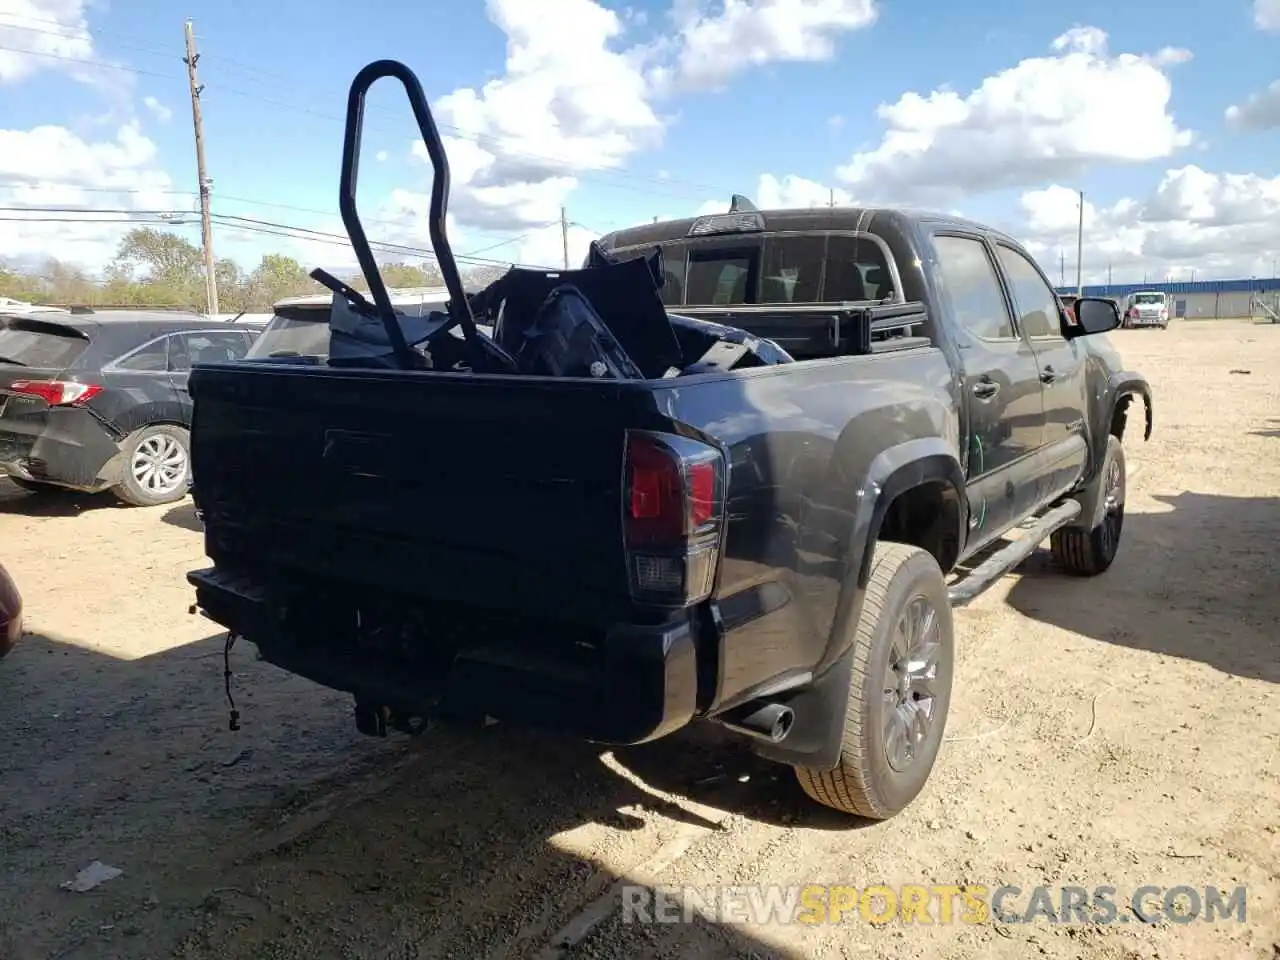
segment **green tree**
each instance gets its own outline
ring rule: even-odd
[[[269,310],[274,303],[284,297],[322,292],[323,288],[308,276],[307,272],[297,260],[280,254],[266,254],[248,279],[249,296],[248,300],[254,309]]]
[[[238,264],[230,258],[222,258],[215,263],[215,278],[218,294],[219,309],[223,312],[238,313],[250,309],[250,292],[246,277]]]
[[[146,227],[138,227],[125,234],[114,259],[146,267],[149,281],[185,294],[204,282],[204,259],[198,247],[175,234]]]

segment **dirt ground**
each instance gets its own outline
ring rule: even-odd
[[[1280,959],[1280,562],[1280,327],[1180,322],[1167,331],[1119,331],[1111,337],[1129,365],[1147,372],[1156,391],[1156,434],[1143,445],[1131,417],[1128,451],[1142,471],[1131,487],[1121,554],[1109,574],[1087,583],[1056,575],[1044,550],[957,617],[960,654],[948,739],[928,789],[902,816],[881,824],[852,824],[806,802],[790,775],[710,729],[615,753],[499,725],[475,732],[436,728],[419,739],[372,740],[356,733],[348,699],[278,672],[239,647],[232,654],[242,731],[228,731],[219,633],[186,611],[192,598],[183,576],[205,559],[189,503],[154,510],[118,508],[107,498],[35,498],[0,490],[0,555],[27,595],[30,633],[0,668],[0,958],[312,959],[316,958],[733,957],[1107,958],[1130,960]],[[622,880],[666,884],[922,884],[1113,885],[1125,919],[1111,925],[866,923],[855,911],[838,925],[622,924],[614,885]],[[1247,922],[1143,923],[1122,905],[1141,885],[1248,888]],[[87,893],[59,887],[95,859],[124,872]]]

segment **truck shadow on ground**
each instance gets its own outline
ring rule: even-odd
[[[1040,549],[1019,568],[1020,577],[1007,595],[1007,603],[1024,616],[1097,640],[1207,664],[1227,674],[1280,684],[1280,659],[1275,640],[1275,624],[1280,622],[1280,597],[1275,588],[1276,543],[1280,541],[1280,498],[1244,498],[1184,492],[1175,496],[1155,496],[1164,509],[1157,512],[1126,512],[1120,549],[1112,568],[1098,578],[1075,578],[1062,574],[1047,549]]]
[[[238,648],[233,652],[234,688],[243,727],[227,730],[222,634],[138,660],[118,660],[67,639],[28,634],[0,668],[0,796],[5,796],[6,895],[0,899],[0,956],[13,960],[50,956],[308,957],[337,955],[357,941],[381,955],[399,955],[412,944],[421,956],[486,956],[498,944],[514,959],[540,947],[583,907],[609,891],[625,870],[655,855],[672,832],[693,831],[697,843],[727,829],[697,804],[763,821],[850,829],[850,822],[808,804],[786,769],[771,766],[710,729],[615,753],[626,776],[602,762],[600,748],[526,730],[435,728],[419,738],[366,739],[354,730],[349,699],[283,673]],[[790,956],[709,923],[654,928],[630,956],[693,955],[709,957]],[[95,859],[125,872],[89,895],[70,895],[57,886]],[[618,926],[617,905],[601,919],[601,929]]]

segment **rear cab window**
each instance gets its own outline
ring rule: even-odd
[[[661,243],[665,276],[661,298],[666,306],[730,306],[752,304],[815,304],[888,301],[896,298],[887,251],[870,235],[835,232],[802,232],[684,238]],[[620,248],[613,252],[622,256],[647,253],[653,245]]]
[[[73,366],[89,345],[89,338],[78,329],[67,325],[26,318],[0,318],[0,366],[28,367],[45,370],[65,370]]]

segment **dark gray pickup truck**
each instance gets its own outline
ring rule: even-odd
[[[646,225],[603,237],[592,254],[613,264],[656,263],[654,289],[677,331],[678,351],[628,376],[597,360],[581,375],[483,367],[383,368],[356,362],[258,360],[198,367],[192,376],[194,476],[212,567],[189,574],[201,612],[257,645],[266,661],[353,695],[362,732],[417,731],[436,713],[530,724],[613,745],[661,738],[695,721],[714,721],[751,739],[762,755],[791,766],[816,801],[863,817],[887,818],[908,805],[927,781],[944,734],[955,659],[952,611],[1048,540],[1064,573],[1092,577],[1115,559],[1124,519],[1126,412],[1141,396],[1151,434],[1150,388],[1099,336],[1120,324],[1114,304],[1082,297],[1068,317],[1036,261],[1012,238],[972,222],[889,209],[758,210],[741,201],[728,214]],[[390,74],[405,81],[438,170],[432,234],[450,290],[460,289],[443,233],[448,168],[411,72],[386,60],[364,70],[356,85]],[[378,305],[384,297],[351,201],[362,98],[352,87],[342,210]],[[483,296],[451,299],[449,316],[472,346]],[[730,330],[712,345],[695,335]]]

